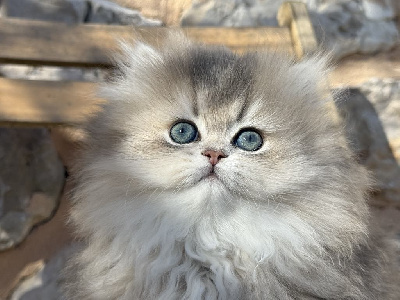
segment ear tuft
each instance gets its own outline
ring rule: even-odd
[[[331,60],[329,55],[325,55],[321,53],[319,53],[313,56],[304,58],[301,62],[295,63],[292,67],[292,71],[297,78],[303,78],[306,85],[313,83],[318,85],[327,83],[327,76],[331,70]]]
[[[116,56],[116,60],[117,64],[121,67],[126,66],[128,67],[139,68],[158,63],[162,60],[161,54],[154,48],[148,44],[140,40],[136,41],[132,43],[124,40],[119,40],[119,47],[121,51],[120,55]]]

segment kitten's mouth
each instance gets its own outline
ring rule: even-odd
[[[206,176],[205,174],[205,176],[201,179],[204,180],[215,180],[219,179],[218,175],[215,172],[213,167]]]
[[[206,178],[216,178],[217,180],[218,176],[213,172],[212,172],[208,174]]]

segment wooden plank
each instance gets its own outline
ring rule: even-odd
[[[292,53],[293,51],[289,29],[284,27],[271,27],[249,28],[217,28],[193,27],[184,29],[189,37],[195,40],[209,44],[216,45],[221,44],[226,46],[235,51],[242,52],[252,50],[272,49]]]
[[[382,52],[373,55],[363,54],[353,54],[345,57],[338,61],[330,74],[329,81],[332,87],[337,87],[345,85],[352,86],[358,86],[372,77],[383,78],[391,78],[396,80],[400,80],[400,45],[399,45],[388,51]]]
[[[92,113],[96,112],[97,105],[103,101],[94,96],[94,84],[86,82],[65,82],[47,81],[17,80],[0,78],[0,125],[13,125],[17,124],[21,125],[52,126],[62,124],[79,124]]]
[[[167,35],[168,28],[156,27],[146,27],[134,28],[129,26],[69,24],[7,18],[0,18],[0,63],[14,63],[71,66],[106,66],[110,65],[109,56],[117,46],[116,39],[134,39],[139,35],[145,39],[156,42]],[[261,27],[263,28],[187,28],[183,29],[189,37],[207,44],[223,44],[236,51],[253,50],[268,47],[285,51],[291,52],[291,40],[288,28]]]
[[[294,51],[298,58],[302,58],[306,54],[310,54],[317,50],[318,46],[314,30],[311,23],[307,9],[305,4],[300,2],[287,2],[282,4],[278,12],[277,18],[280,26],[287,26],[290,30]]]
[[[318,45],[315,34],[307,9],[306,4],[299,2],[284,2],[278,10],[277,19],[280,26],[287,26],[290,30],[294,51],[298,59],[302,59],[305,55],[314,53],[318,49]],[[327,106],[329,107],[333,121],[339,126],[342,124],[342,120],[337,111],[332,95],[329,94],[325,96],[332,100],[327,102]],[[328,82],[325,83],[329,86]]]

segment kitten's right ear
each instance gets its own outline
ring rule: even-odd
[[[129,68],[141,68],[142,66],[147,67],[157,65],[164,61],[164,55],[168,52],[176,53],[177,52],[184,52],[193,44],[182,31],[181,29],[161,29],[160,31],[149,37],[144,37],[139,31],[134,33],[133,38],[128,40],[119,40],[118,42],[120,51],[118,55],[114,55],[114,59],[115,65],[123,68],[125,66]]]
[[[132,41],[120,40],[118,42],[120,51],[119,55],[115,55],[115,61],[116,65],[122,69],[123,72],[126,69],[139,69],[147,67],[161,62],[162,58],[161,54],[153,47],[147,43],[141,40]]]
[[[97,93],[100,98],[108,101],[131,101],[136,98],[132,96],[133,92],[139,93],[141,90],[143,94],[146,89],[151,89],[152,77],[154,74],[154,70],[157,70],[163,62],[162,54],[153,47],[139,38],[137,39],[119,40],[119,51],[115,52],[112,57],[114,65],[114,68],[105,82],[101,85],[100,85]]]

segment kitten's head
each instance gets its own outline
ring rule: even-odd
[[[328,108],[324,83],[326,59],[317,56],[298,63],[274,52],[237,55],[224,48],[200,46],[176,37],[169,40],[166,47],[158,49],[140,42],[133,45],[122,44],[123,54],[118,63],[118,71],[113,80],[103,85],[100,95],[109,101],[103,112],[94,120],[89,128],[91,135],[91,147],[86,155],[90,164],[85,169],[95,170],[95,176],[103,176],[111,184],[107,191],[115,190],[114,194],[137,201],[144,194],[143,201],[158,198],[160,210],[186,214],[192,218],[203,216],[208,212],[220,215],[228,214],[242,206],[247,206],[257,211],[294,212],[306,220],[328,224],[327,218],[345,231],[355,224],[342,225],[343,215],[362,215],[366,212],[363,199],[366,183],[365,171],[355,164],[343,141],[340,130],[334,124]]]

